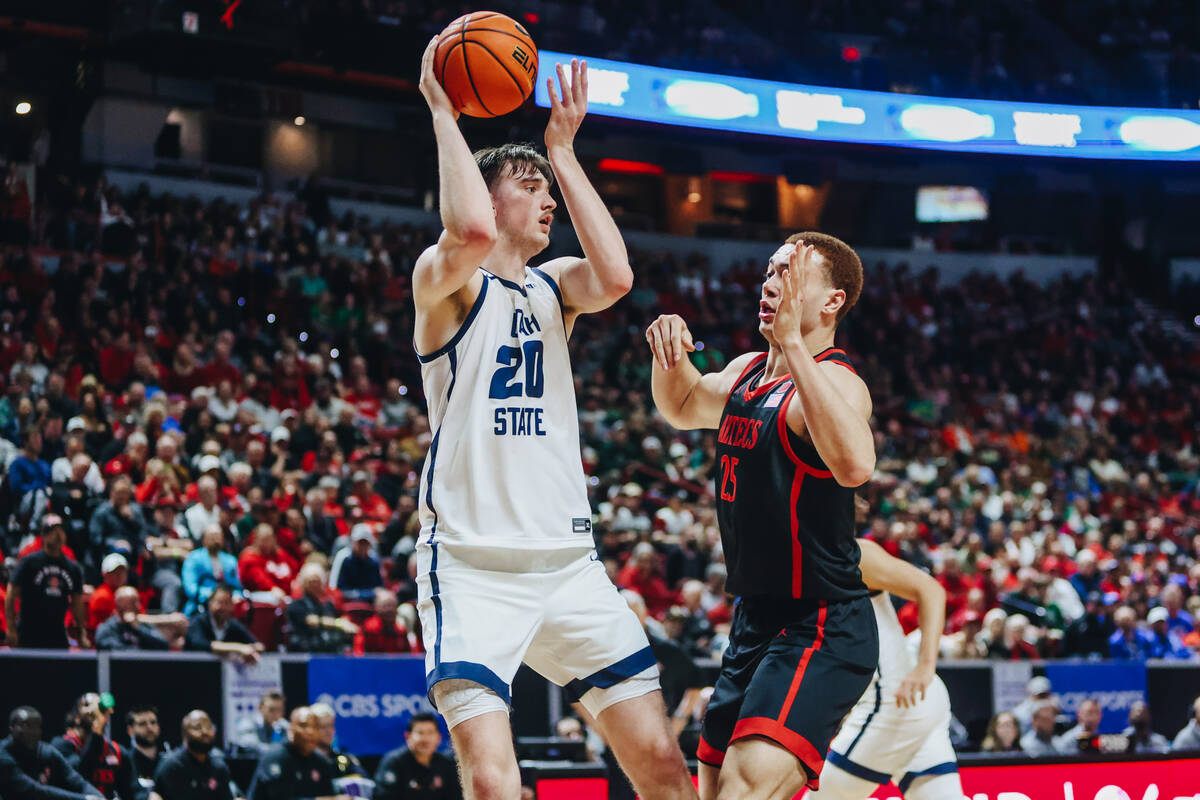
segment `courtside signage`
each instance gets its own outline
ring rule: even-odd
[[[1200,111],[1093,106],[1076,106],[948,98],[812,86],[663,68],[588,57],[589,111],[597,114],[684,126],[820,140],[909,147],[949,151],[1069,157],[1156,160],[1200,160]],[[549,108],[546,79],[554,75],[555,65],[581,56],[541,50],[534,102]]]

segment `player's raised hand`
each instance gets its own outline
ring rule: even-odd
[[[570,66],[570,80],[566,75],[566,65],[556,64],[558,91],[556,91],[554,78],[547,78],[547,85],[551,106],[551,116],[545,132],[545,143],[548,150],[557,147],[572,147],[574,138],[587,112],[587,62],[572,58]]]
[[[440,38],[435,36],[429,43],[422,57],[419,90],[426,100],[432,112],[436,113],[440,111],[451,115],[452,119],[458,119],[459,113],[452,102],[434,73],[433,65],[435,52]]]
[[[789,342],[803,343],[802,322],[804,297],[803,282],[807,267],[815,252],[815,247],[797,241],[789,258],[789,265],[780,274],[781,290],[773,324],[773,332],[776,342],[783,344]]]
[[[667,372],[689,353],[696,350],[691,333],[683,319],[677,315],[660,315],[647,329],[645,335],[656,363]]]
[[[896,692],[896,703],[901,708],[914,707],[918,701],[924,701],[926,690],[934,678],[934,671],[927,667],[917,666],[903,678]]]

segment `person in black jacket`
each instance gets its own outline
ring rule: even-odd
[[[260,759],[247,796],[248,800],[331,800],[336,797],[341,800],[347,796],[334,794],[333,780],[334,772],[332,762],[316,751],[319,739],[319,730],[315,716],[309,707],[299,707],[293,711],[290,720],[289,743],[271,746]]]
[[[1107,658],[1109,651],[1109,639],[1116,629],[1113,617],[1104,603],[1102,593],[1098,591],[1088,593],[1085,599],[1085,614],[1069,624],[1066,629],[1063,642],[1063,655],[1070,656]]]
[[[169,644],[156,628],[138,621],[138,612],[140,600],[138,590],[131,586],[122,586],[115,593],[115,613],[106,620],[96,629],[95,644],[97,650],[169,650]]]
[[[372,796],[376,800],[462,800],[462,792],[454,760],[436,751],[442,738],[436,718],[430,713],[417,713],[410,718],[405,736],[406,746],[387,753],[381,760],[375,776],[376,787]]]
[[[303,593],[301,597],[290,604],[287,609],[287,618],[290,632],[288,650],[295,652],[324,653],[340,653],[346,649],[349,639],[358,633],[358,627],[348,620],[341,619],[332,603],[323,599],[326,588],[324,569],[318,564],[310,562],[301,567],[298,577]]]
[[[220,655],[235,655],[250,663],[257,663],[257,653],[262,650],[262,646],[248,629],[233,616],[234,607],[232,590],[227,584],[219,584],[213,590],[207,602],[207,609],[197,612],[190,620],[185,642],[185,650],[210,652]]]
[[[154,787],[154,774],[170,748],[160,737],[161,733],[157,709],[150,705],[140,704],[132,707],[126,714],[126,731],[130,738],[129,752],[133,762],[134,779],[139,783],[137,800],[145,800]]]
[[[103,796],[99,790],[89,784],[66,760],[56,749],[41,741],[42,729],[42,716],[35,708],[22,706],[15,709],[9,716],[10,736],[0,742],[0,796],[14,800],[92,800]]]
[[[102,702],[100,694],[88,693],[80,697],[68,718],[67,733],[51,743],[65,758],[68,764],[82,775],[109,800],[118,797],[122,800],[134,800],[138,793],[138,785],[134,776],[132,759],[128,751],[106,737],[105,733],[112,710],[111,706]]]
[[[155,787],[148,800],[232,800],[231,773],[223,758],[212,754],[216,736],[216,729],[210,718],[204,711],[194,710],[184,717],[181,730],[183,745],[162,758],[154,777]]]

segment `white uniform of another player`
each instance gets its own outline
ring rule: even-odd
[[[560,291],[547,273],[527,267],[522,285],[485,272],[479,296],[453,339],[434,353],[419,355],[433,438],[422,475],[417,583],[430,695],[452,726],[479,714],[508,707],[512,680],[522,661],[553,682],[571,689],[594,716],[613,703],[658,689],[657,666],[640,623],[611,582],[595,553],[579,441],[577,410]]]
[[[963,794],[956,758],[949,736],[950,706],[947,690],[939,677],[935,676],[923,699],[906,708],[897,706],[895,695],[901,681],[916,665],[888,593],[880,592],[872,596],[879,635],[879,667],[871,684],[848,716],[832,744],[820,777],[820,790],[808,795],[815,800],[863,800],[873,794],[878,785],[894,782],[908,800],[962,800]]]

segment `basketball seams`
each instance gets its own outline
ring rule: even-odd
[[[536,83],[536,76],[540,61],[537,48],[526,30],[514,20],[499,12],[482,11],[464,15],[447,26],[436,48],[443,52],[435,55],[435,73],[444,88],[448,76],[464,96],[470,97],[462,83],[462,76],[449,70],[449,61],[461,46],[460,56],[467,81],[482,113],[471,115],[496,117],[500,115],[489,108],[470,65],[468,44],[481,46],[511,80],[522,101],[531,93]],[[505,63],[504,57],[492,49],[492,44],[503,47],[503,42],[492,42],[496,34],[515,40],[517,44],[526,50],[531,61],[523,64],[525,76],[519,75]],[[505,95],[502,79],[494,78],[495,68],[483,66],[476,58],[476,69],[482,70],[480,80],[489,94],[497,94],[491,101],[506,107],[510,101]],[[507,25],[511,29],[480,27],[481,23]],[[460,110],[465,112],[472,104],[461,97],[455,101],[465,104]],[[478,37],[469,36],[474,30],[482,35]]]
[[[472,90],[476,97],[482,109],[490,116],[497,116],[487,106],[477,88],[469,66],[468,53],[467,49],[465,45],[467,41],[466,37],[468,20],[465,20],[462,24],[460,34],[460,44],[463,44],[462,54],[464,69]]]
[[[501,58],[494,53],[489,47],[481,42],[477,42],[470,40],[466,41],[475,44],[483,49],[495,60],[508,76],[512,79],[518,90],[524,98],[526,93],[525,88],[517,77],[510,71]]]

